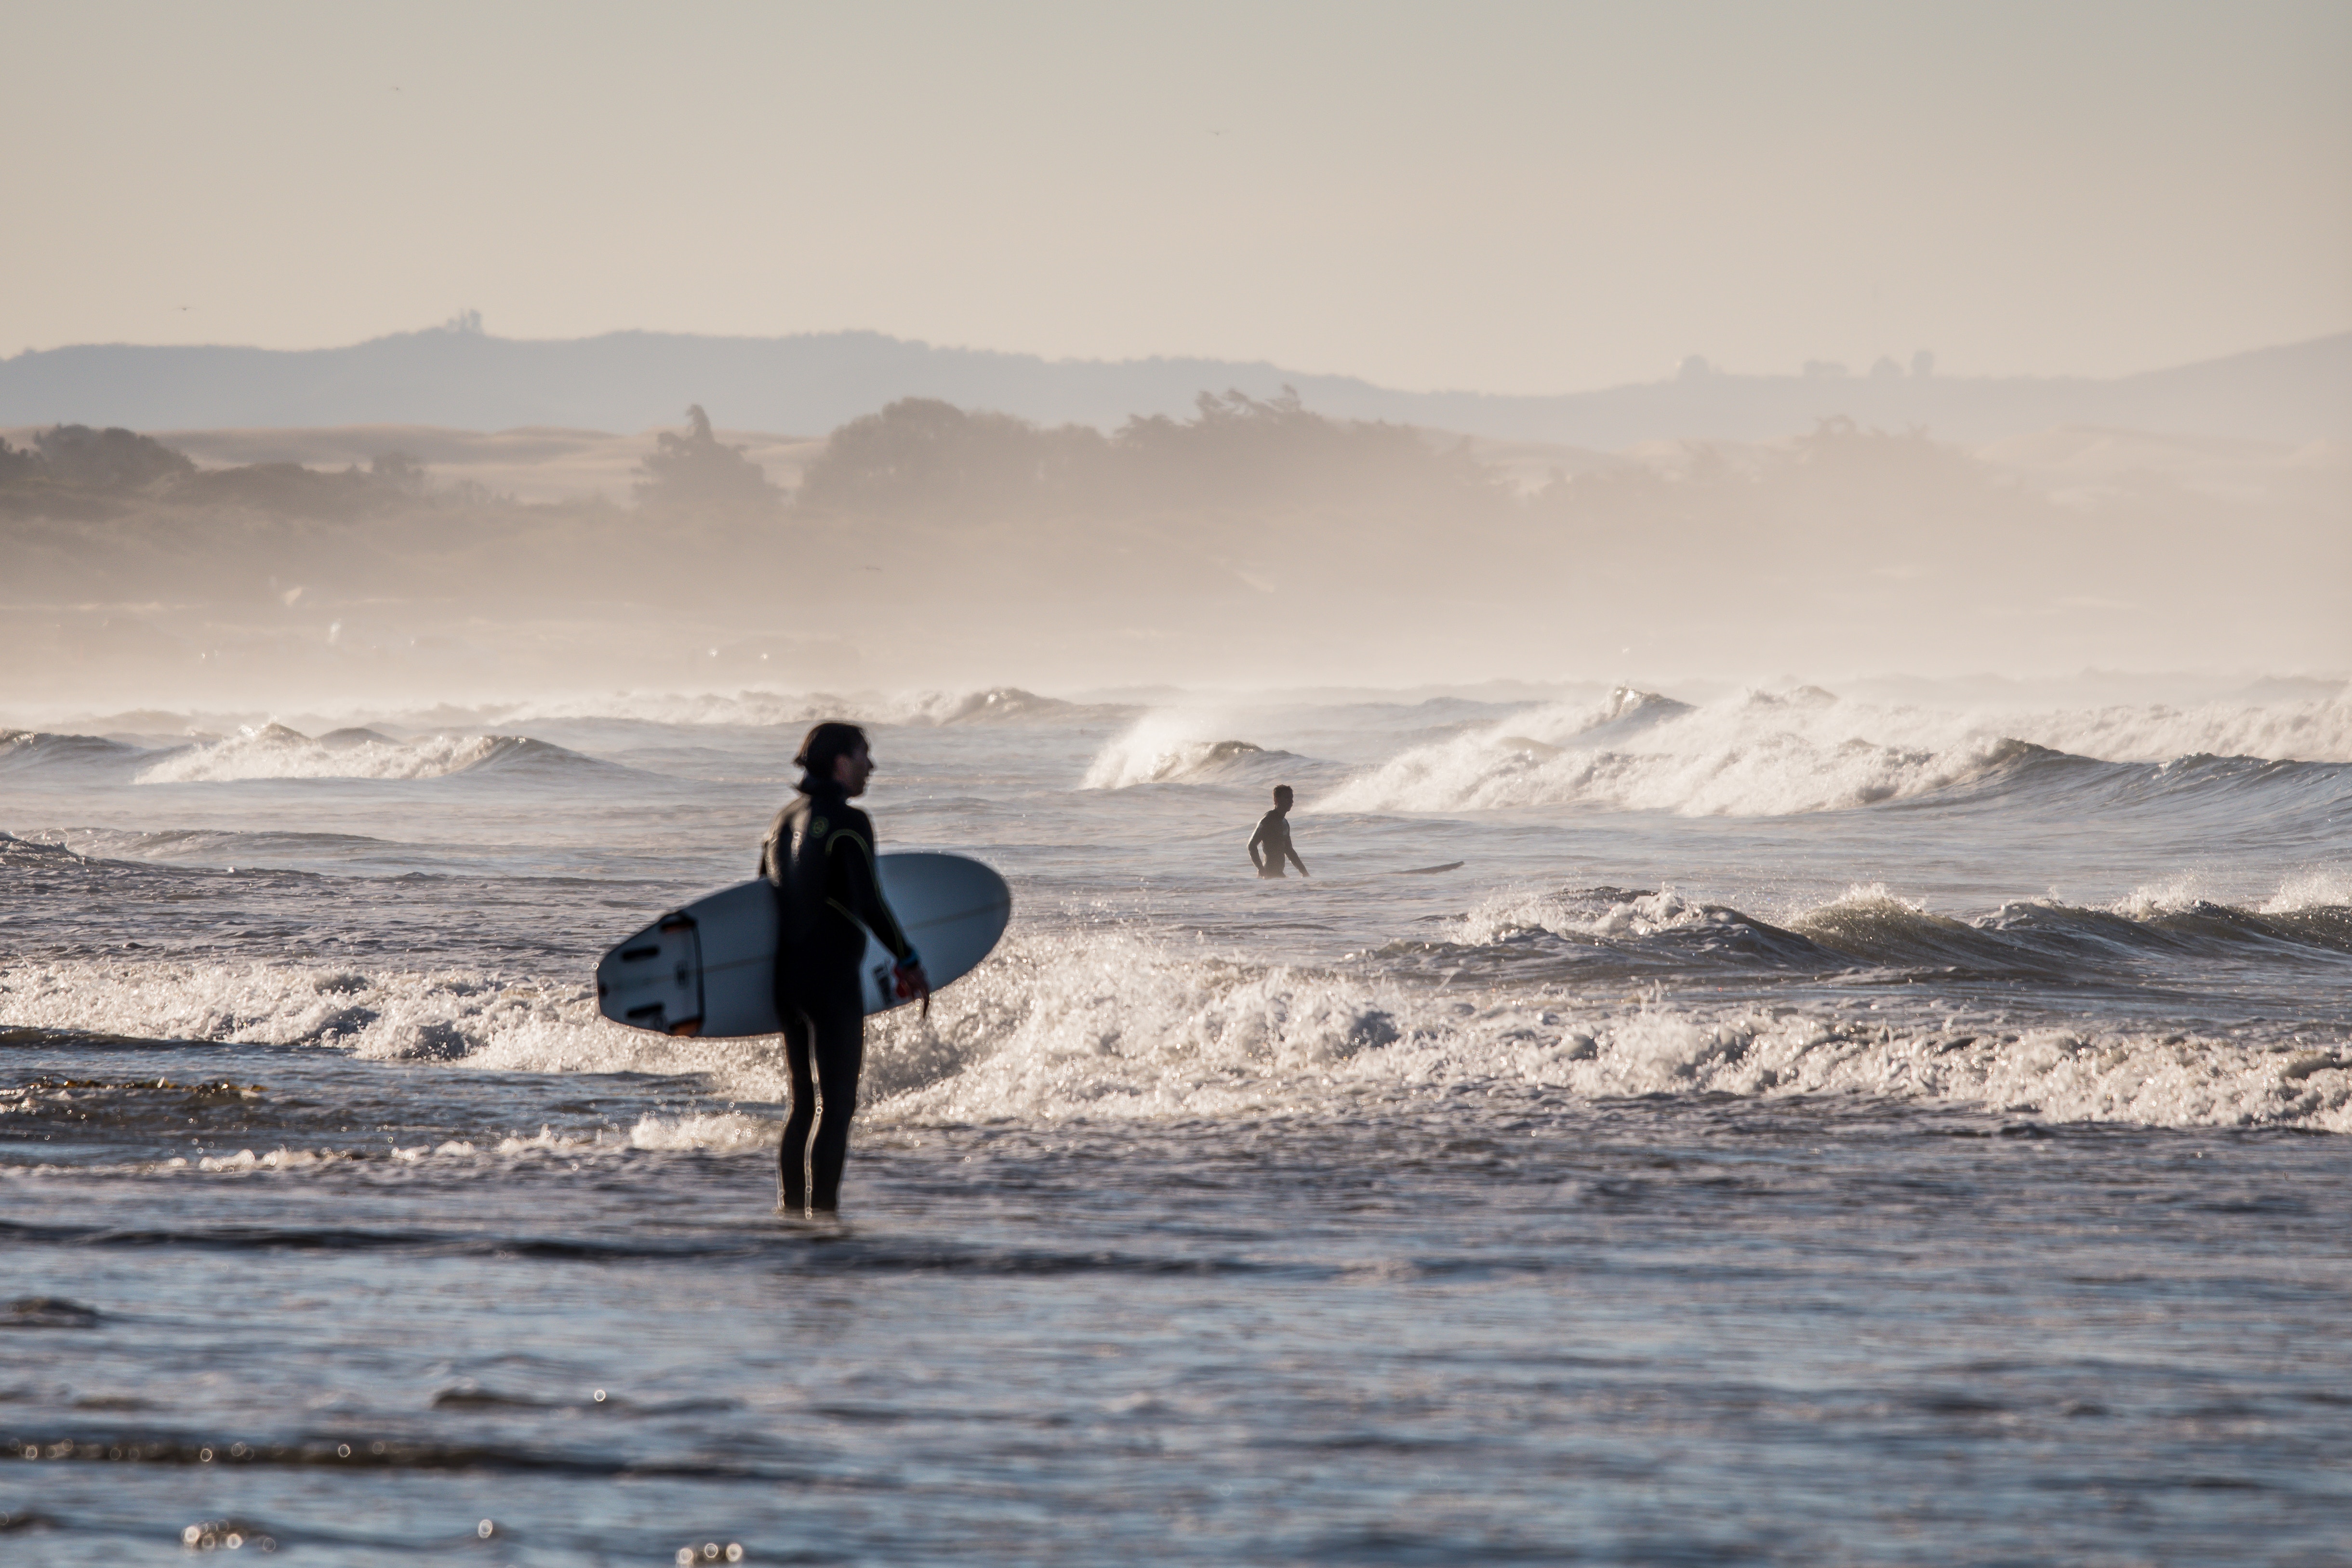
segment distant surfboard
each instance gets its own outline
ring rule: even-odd
[[[735,1037],[779,1032],[772,989],[779,926],[773,888],[762,879],[727,889],[671,912],[609,949],[595,970],[601,1015],[623,1025],[676,1035]],[[877,861],[881,891],[917,950],[935,990],[966,974],[992,951],[1010,921],[1010,889],[994,869],[964,857],[931,852],[884,853]],[[896,1007],[892,954],[869,931],[859,968],[866,1014]]]
[[[1459,868],[1465,862],[1458,861],[1412,868],[1402,868],[1391,873],[1402,875],[1417,875],[1439,873]]]

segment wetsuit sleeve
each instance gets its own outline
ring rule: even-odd
[[[785,883],[785,847],[789,841],[789,822],[793,809],[787,807],[779,812],[760,846],[757,876],[781,889]]]
[[[832,831],[825,847],[832,875],[827,879],[836,891],[830,899],[842,911],[865,925],[902,964],[914,961],[915,950],[882,896],[873,848],[866,834],[846,823]]]

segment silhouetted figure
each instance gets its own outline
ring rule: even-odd
[[[1286,859],[1304,877],[1310,875],[1293,847],[1287,817],[1295,797],[1289,785],[1277,785],[1273,789],[1274,808],[1263,816],[1248,846],[1249,855],[1261,878],[1284,878],[1286,874],[1283,866]]]
[[[848,801],[863,792],[873,768],[866,738],[857,726],[828,721],[810,730],[794,761],[803,769],[797,799],[780,812],[761,846],[761,872],[777,889],[780,921],[774,993],[791,1077],[791,1106],[779,1156],[779,1208],[792,1214],[836,1211],[862,1061],[864,1008],[858,967],[868,930],[895,955],[898,995],[928,997],[929,987],[918,955],[880,892],[871,820]]]

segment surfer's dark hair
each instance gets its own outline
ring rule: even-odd
[[[869,743],[861,727],[845,721],[819,721],[807,732],[794,761],[811,779],[827,784],[833,783],[835,761]]]
[[[1277,804],[1286,798],[1294,797],[1294,793],[1291,786],[1286,784],[1274,786],[1273,791],[1273,796]]]

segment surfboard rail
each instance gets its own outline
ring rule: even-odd
[[[728,1037],[774,1034],[781,1028],[772,990],[779,926],[772,887],[762,879],[732,886],[670,911],[616,943],[602,956],[595,973],[599,1012],[615,1023],[672,1035]],[[984,959],[1000,940],[1011,916],[1011,890],[994,869],[969,858],[932,851],[883,853],[876,861],[882,892],[921,958],[934,991],[959,979]],[[869,932],[858,966],[866,1013],[884,1012],[910,999],[896,995],[895,957]]]

